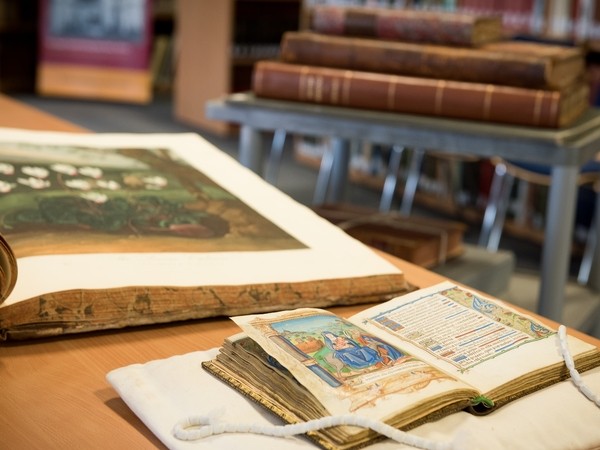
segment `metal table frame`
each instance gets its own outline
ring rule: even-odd
[[[553,165],[552,178],[547,207],[547,222],[543,247],[540,288],[537,309],[538,314],[560,322],[562,316],[577,195],[577,178],[580,167],[600,152],[600,109],[591,109],[572,126],[558,130],[526,127],[351,109],[257,98],[251,93],[240,93],[207,102],[205,110],[207,118],[240,124],[239,162],[258,173],[262,173],[265,156],[264,132],[282,129],[293,134],[330,137],[333,148],[333,164],[330,181],[333,199],[341,197],[347,178],[350,141],[358,140],[391,145],[397,144],[417,148],[433,149],[439,153],[454,153],[484,157],[498,156],[508,159]],[[596,263],[591,281],[600,280],[600,264]],[[594,261],[600,261],[600,246],[596,247]]]

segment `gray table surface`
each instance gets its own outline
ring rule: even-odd
[[[284,130],[289,133],[330,138],[334,149],[335,166],[332,175],[332,188],[335,198],[340,196],[346,181],[348,166],[348,143],[353,140],[430,149],[440,153],[453,153],[483,157],[499,156],[506,159],[552,165],[552,181],[549,194],[537,313],[560,322],[564,304],[577,194],[577,178],[580,167],[600,153],[600,109],[592,108],[571,126],[559,129],[547,129],[448,119],[435,117],[379,112],[258,98],[251,93],[237,93],[207,102],[205,110],[207,118],[240,124],[239,160],[244,165],[261,174],[266,150],[263,140],[265,131]],[[600,277],[600,245],[596,247],[594,270],[590,278],[593,285]],[[600,223],[596,231],[600,238]]]

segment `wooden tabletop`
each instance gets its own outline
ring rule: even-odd
[[[11,128],[20,128],[32,130],[53,131],[82,132],[88,131],[81,127],[35,108],[4,95],[0,94],[0,127]]]
[[[160,442],[129,409],[107,382],[105,376],[109,371],[124,366],[215,347],[220,345],[226,337],[239,331],[236,325],[226,318],[217,318],[84,334],[58,338],[0,343],[0,448],[15,449],[94,448],[128,448],[135,449],[163,447]],[[0,95],[0,126],[67,131],[86,131],[78,127],[9,99]],[[406,274],[408,281],[419,287],[429,286],[443,280],[441,276],[401,260],[389,257]],[[361,306],[331,308],[344,317],[359,311]],[[569,330],[580,337],[600,347],[600,340]]]

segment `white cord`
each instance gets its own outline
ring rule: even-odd
[[[218,423],[213,416],[191,416],[177,423],[174,427],[172,433],[178,439],[186,441],[198,440],[209,436],[227,433],[247,433],[258,434],[276,437],[287,437],[334,426],[356,426],[370,429],[397,442],[426,450],[443,450],[452,448],[451,442],[437,442],[406,433],[382,422],[355,415],[349,415],[330,416],[296,424],[262,426],[257,424],[233,423]],[[600,396],[593,393],[589,387],[585,385],[579,373],[576,369],[568,346],[565,325],[560,325],[558,329],[558,344],[560,352],[568,369],[573,383],[584,396],[600,407]]]
[[[560,352],[569,371],[572,383],[574,384],[583,395],[600,407],[600,396],[594,394],[588,386],[584,384],[583,380],[575,367],[573,359],[568,346],[566,334],[566,328],[564,325],[560,325],[558,329],[558,338]]]
[[[426,450],[444,450],[452,448],[449,443],[436,442],[407,433],[381,422],[356,415],[349,415],[329,416],[296,424],[280,425],[268,425],[264,426],[255,424],[233,423],[213,423],[214,420],[206,416],[195,416],[189,417],[177,423],[173,429],[173,435],[178,439],[188,441],[196,440],[214,435],[226,433],[247,433],[258,434],[276,437],[287,437],[334,426],[347,425],[368,428],[397,442]]]

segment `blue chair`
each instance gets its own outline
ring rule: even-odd
[[[503,229],[512,189],[515,181],[517,180],[540,185],[549,186],[551,182],[551,167],[537,164],[508,161],[498,158],[493,158],[494,174],[491,185],[489,198],[485,211],[479,241],[479,245],[491,251],[497,251]],[[597,241],[596,224],[600,216],[600,165],[600,160],[593,160],[581,167],[578,182],[579,186],[589,185],[593,186],[596,192],[595,212],[593,213],[578,275],[578,282],[583,285],[588,283]]]

